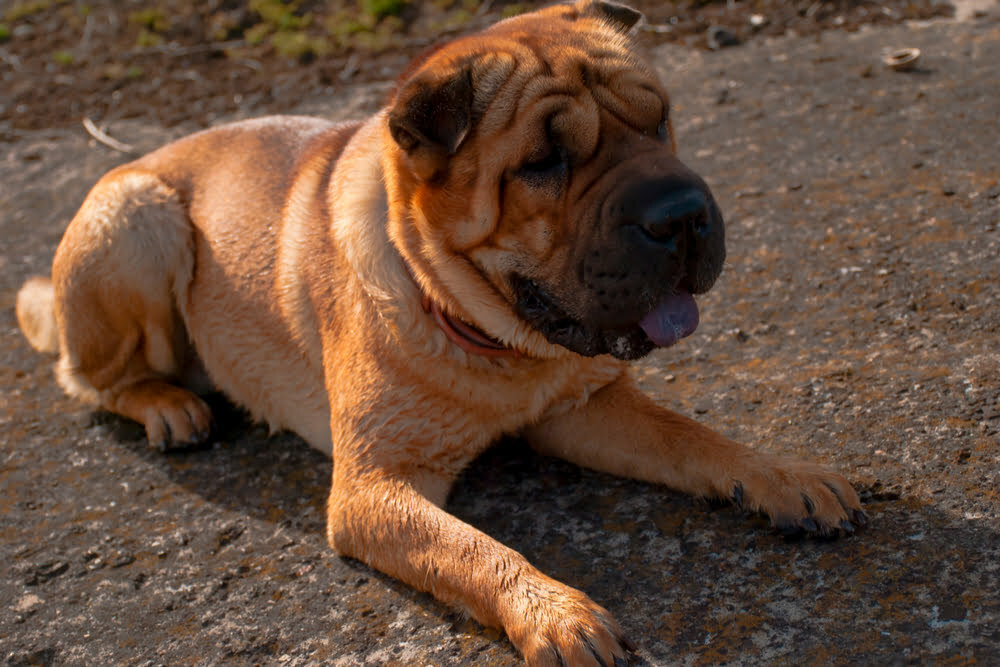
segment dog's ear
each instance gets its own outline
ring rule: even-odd
[[[604,19],[623,33],[627,33],[643,16],[641,12],[625,5],[614,2],[599,0],[585,0],[580,3],[579,11],[582,16],[591,16]]]
[[[418,176],[428,181],[444,167],[449,157],[455,154],[471,129],[473,92],[471,69],[465,67],[444,75],[431,70],[421,71],[404,84],[395,97],[388,118],[390,132],[396,143],[407,153]]]

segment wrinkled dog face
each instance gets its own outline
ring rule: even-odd
[[[500,23],[484,33],[456,42],[429,56],[435,68],[419,67],[398,92],[390,117],[390,128],[405,157],[399,166],[411,175],[403,191],[422,213],[411,221],[411,248],[433,272],[439,262],[470,262],[489,288],[502,294],[514,312],[553,343],[586,356],[608,353],[623,359],[639,358],[655,347],[670,345],[696,328],[699,313],[691,295],[709,290],[719,273],[725,256],[723,219],[706,184],[675,157],[667,95],[651,69],[637,59],[624,33],[639,15],[612,3],[579,3]]]

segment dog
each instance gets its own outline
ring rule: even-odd
[[[749,511],[766,513],[777,528],[829,535],[849,533],[868,520],[848,480],[820,466],[751,450],[656,404],[637,389],[626,363],[691,335],[698,323],[696,296],[712,288],[726,257],[723,218],[707,184],[677,158],[668,94],[629,38],[640,13],[612,2],[580,0],[507,19],[476,35],[461,37],[417,59],[402,78],[387,107],[366,121],[337,123],[303,117],[267,117],[201,131],[109,172],[94,187],[70,223],[55,255],[51,278],[31,278],[17,295],[18,322],[34,348],[59,354],[57,377],[67,393],[144,424],[149,442],[164,449],[198,443],[209,435],[213,417],[195,390],[205,378],[263,423],[292,430],[334,459],[326,535],[334,551],[369,564],[504,632],[530,665],[608,665],[626,660],[631,646],[610,614],[586,595],[543,574],[518,554],[442,509],[456,475],[502,435],[522,436],[539,452],[613,474],[660,483],[695,496],[729,500]]]

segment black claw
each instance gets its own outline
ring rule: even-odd
[[[843,498],[840,493],[833,485],[828,482],[822,482],[834,495],[843,506],[844,504]]]
[[[744,509],[744,488],[742,482],[737,481],[734,485],[732,493],[732,500],[735,505],[741,509]]]
[[[600,655],[588,636],[581,630],[577,630],[577,634],[579,638],[587,647],[598,664],[602,667],[608,667],[608,665]]]
[[[173,432],[168,421],[164,417],[160,416],[159,418],[162,429],[162,437],[155,441],[148,439],[149,433],[147,429],[147,440],[150,447],[162,454],[169,452],[175,442]]]
[[[630,640],[628,636],[624,635],[621,635],[617,637],[618,642],[628,651],[634,653],[638,650],[636,645]]]
[[[853,519],[854,523],[861,527],[865,527],[868,523],[868,517],[866,513],[862,510],[854,510],[853,515]]]
[[[811,517],[807,517],[801,520],[801,527],[806,531],[811,533],[815,533],[819,531],[819,527],[815,520]]]
[[[614,656],[614,667],[627,667],[628,663],[626,659],[618,656]]]
[[[855,531],[853,524],[847,520],[842,520],[840,523],[840,529],[847,535],[852,535]]]
[[[815,506],[814,502],[810,497],[805,494],[801,494],[802,500],[805,506],[808,515],[813,515],[815,511]]]

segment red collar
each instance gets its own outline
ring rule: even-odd
[[[401,257],[411,278],[421,292],[422,298],[421,303],[424,311],[432,315],[435,321],[449,340],[465,351],[469,353],[492,358],[521,358],[521,352],[508,346],[501,342],[490,337],[480,330],[466,323],[443,312],[438,304],[425,294],[416,279],[413,271],[406,260]]]
[[[430,313],[449,340],[467,352],[493,358],[504,357],[521,358],[520,351],[510,347],[490,337],[482,331],[443,312],[438,304],[430,299],[428,295],[422,295],[422,306],[425,312]]]

